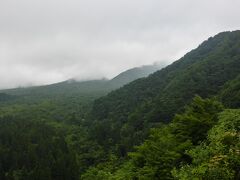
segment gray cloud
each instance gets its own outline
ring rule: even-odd
[[[187,52],[209,37],[221,31],[240,29],[239,19],[240,17],[240,0],[203,0],[199,1],[183,0],[83,0],[0,0],[0,88],[6,88],[19,86],[45,84],[61,81],[69,78],[76,77],[80,79],[97,78],[106,77],[110,78],[122,71],[129,68],[146,64],[150,64],[157,61],[166,61],[169,63],[179,58]]]

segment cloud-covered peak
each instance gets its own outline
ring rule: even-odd
[[[183,0],[174,1],[158,0],[133,0],[129,1],[125,0],[90,0],[86,1],[68,0],[9,0],[0,2],[0,88],[6,88],[31,84],[35,85],[40,84],[46,84],[64,80],[74,77],[81,79],[85,79],[103,77],[111,78],[117,74],[125,70],[133,67],[152,63],[156,61],[163,61],[167,60],[169,63],[177,59],[196,46],[207,38],[221,31],[239,29],[240,5],[240,1],[232,0],[214,0],[210,1],[206,0],[199,1]]]

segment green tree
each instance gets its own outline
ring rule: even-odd
[[[185,165],[180,168],[173,171],[173,174],[176,179],[183,179],[181,180],[190,179],[207,179],[211,180],[228,179],[240,179],[240,116],[240,110],[227,110],[220,114],[219,121],[215,127],[208,132],[208,138],[205,142],[198,146],[186,152],[191,156],[193,160],[191,164]]]

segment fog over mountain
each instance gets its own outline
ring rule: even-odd
[[[127,69],[156,62],[163,63],[170,63],[177,59],[209,37],[214,35],[222,31],[240,29],[239,19],[240,15],[240,1],[236,0],[204,0],[200,1],[182,0],[133,0],[129,1],[125,0],[90,0],[86,1],[68,0],[20,0],[1,0],[0,6],[0,88],[8,88],[20,86],[48,84],[61,81],[75,77],[79,79],[113,78],[114,76]]]

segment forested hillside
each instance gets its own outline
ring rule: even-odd
[[[86,173],[82,175],[82,179],[116,179],[120,180],[127,179],[147,179],[151,180],[164,179],[179,179],[183,180],[200,179],[219,180],[236,179],[240,179],[240,155],[240,131],[239,127],[240,123],[240,109],[233,110],[225,109],[220,102],[213,99],[203,99],[197,96],[190,105],[186,106],[184,111],[173,118],[172,122],[166,125],[163,124],[157,128],[152,128],[147,139],[140,145],[135,147],[133,152],[129,152],[126,160],[119,164],[119,160],[111,156],[107,162],[98,164],[98,165],[89,169]]]
[[[154,127],[163,122],[169,122],[174,116],[174,114],[182,111],[184,106],[188,104],[196,94],[205,98],[215,96],[222,90],[225,84],[226,91],[230,91],[229,88],[233,88],[237,97],[239,87],[236,85],[239,79],[234,80],[240,74],[240,30],[233,32],[223,32],[204,42],[197,48],[187,54],[179,60],[146,78],[139,79],[95,101],[92,112],[94,122],[101,123],[111,124],[111,130],[107,129],[103,126],[101,130],[96,126],[99,134],[95,133],[95,138],[100,138],[102,133],[111,140],[108,146],[119,146],[120,153],[124,156],[126,152],[139,143],[145,138],[149,128]],[[223,103],[227,103],[228,98],[224,99],[226,95],[222,95]],[[232,85],[227,85],[229,81]],[[102,143],[106,144],[106,139]]]
[[[109,85],[114,88],[118,88],[135,80],[139,78],[141,78],[146,77],[152,73],[157,72],[155,71],[159,70],[165,66],[160,64],[159,64],[156,64],[152,65],[147,65],[140,67],[133,68],[123,72],[118,75],[112,79],[108,82]]]
[[[8,101],[14,99],[14,96],[12,96],[8,94],[4,93],[0,93],[0,101],[4,102],[2,101]]]
[[[240,107],[240,75],[234,79],[226,83],[223,88],[219,94],[220,99],[227,107],[236,108]]]
[[[49,85],[21,88],[12,89],[0,90],[0,116],[4,114],[17,114],[22,117],[27,117],[31,119],[39,120],[44,119],[44,120],[61,122],[68,123],[76,122],[78,124],[86,119],[87,114],[88,114],[93,101],[93,100],[105,95],[109,92],[122,86],[138,78],[144,77],[162,68],[162,65],[154,64],[155,65],[144,66],[136,68],[130,69],[118,75],[114,78],[110,80],[104,79],[100,80],[78,81],[73,79],[66,81]]]
[[[60,180],[76,179],[91,180],[102,180],[180,179],[184,180],[199,179],[240,179],[240,173],[240,77],[240,31],[233,32],[224,32],[210,38],[180,59],[168,66],[146,77],[144,77],[157,69],[145,67],[129,70],[111,80],[101,80],[82,82],[68,81],[47,86],[4,90],[0,94],[0,180],[26,180],[30,179],[49,180],[53,179]],[[139,77],[143,77],[132,82],[129,82]]]

